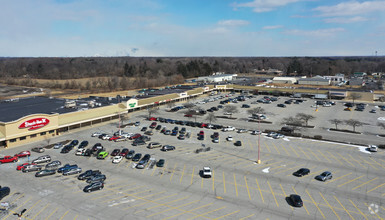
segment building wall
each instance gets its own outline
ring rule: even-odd
[[[300,80],[299,79],[298,84],[305,85],[328,85],[331,83],[328,81],[314,81]]]

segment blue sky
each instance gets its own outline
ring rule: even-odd
[[[351,56],[374,55],[377,50],[379,55],[385,55],[385,0],[358,0],[354,1],[336,0],[32,0],[0,0],[1,7],[0,20],[0,57],[57,57],[96,56]]]

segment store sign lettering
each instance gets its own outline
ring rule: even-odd
[[[23,122],[19,127],[19,129],[28,128],[28,130],[33,130],[46,126],[49,122],[50,121],[46,118],[36,118]]]
[[[136,104],[137,103],[130,103],[128,104],[130,108],[134,108]]]

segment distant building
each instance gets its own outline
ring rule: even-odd
[[[345,78],[344,74],[337,74],[334,76],[323,76],[323,78],[330,80],[331,84],[336,85],[340,84],[345,82]]]
[[[199,82],[205,82],[210,83],[217,82],[221,82],[235,80],[237,76],[237,74],[229,74],[217,73],[212,74],[214,75],[208,76],[198,77],[196,81]]]
[[[272,81],[273,83],[288,84],[293,84],[297,83],[297,79],[294,77],[274,77]]]
[[[351,77],[356,78],[362,78],[368,75],[366,74],[368,73],[362,72],[357,72],[353,73],[353,76]]]
[[[258,70],[254,70],[255,73],[258,74],[276,75],[283,75],[283,71],[277,69],[273,69],[272,68],[265,70],[266,69]]]
[[[354,86],[364,86],[365,84],[365,80],[362,78],[351,78],[348,83],[349,85]]]
[[[326,79],[320,76],[314,76],[316,77],[308,78],[302,78],[298,80],[298,84],[305,85],[316,85],[314,86],[323,85],[330,85],[330,79]]]

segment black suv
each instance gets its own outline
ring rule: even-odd
[[[101,174],[102,173],[98,170],[88,170],[84,172],[78,176],[79,181],[80,180],[84,180],[93,176]]]
[[[102,174],[97,174],[99,175],[92,176],[88,178],[87,178],[86,182],[89,183],[99,182],[103,182],[106,178],[106,176]]]
[[[91,184],[86,186],[83,190],[85,192],[89,192],[97,190],[99,190],[103,189],[104,185],[104,183],[102,182],[93,182],[95,183],[91,183]]]

